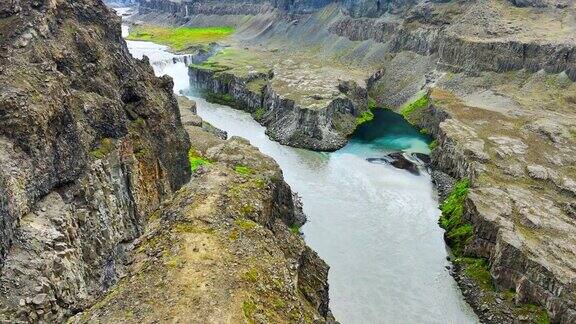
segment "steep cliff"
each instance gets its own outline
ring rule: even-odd
[[[39,320],[57,321],[85,307],[116,282],[123,273],[125,252],[142,232],[146,217],[186,182],[190,175],[186,153],[189,147],[188,137],[181,124],[177,104],[171,92],[172,82],[169,78],[157,79],[147,62],[132,60],[120,35],[120,20],[99,1],[16,1],[2,2],[0,20],[0,238],[0,307],[2,319]]]
[[[217,322],[224,320],[232,322],[334,322],[328,307],[327,265],[307,246],[294,228],[302,224],[302,212],[295,203],[290,187],[283,180],[282,172],[272,159],[265,156],[243,139],[235,137],[228,140],[216,137],[206,129],[198,116],[191,114],[182,119],[192,141],[192,159],[205,161],[195,171],[192,180],[179,191],[172,200],[151,216],[145,233],[138,241],[125,278],[92,307],[73,318],[73,322],[108,323],[113,322],[134,323],[164,321],[182,321],[198,323]]]

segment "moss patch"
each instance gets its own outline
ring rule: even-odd
[[[428,146],[430,150],[431,151],[435,150],[438,146],[439,144],[438,140],[434,139],[436,140],[434,140],[428,144]]]
[[[465,272],[467,276],[477,282],[480,287],[486,290],[495,290],[491,275],[490,275],[488,263],[485,259],[481,258],[477,258],[463,257],[455,260],[455,262],[460,263],[465,265]]]
[[[243,218],[242,218],[235,220],[236,225],[240,227],[241,229],[245,230],[249,230],[253,229],[258,226],[258,224],[251,220]]]
[[[547,311],[542,307],[537,305],[529,304],[525,304],[520,307],[517,312],[518,315],[531,315],[535,316],[536,323],[539,324],[549,324],[550,320]]]
[[[473,231],[472,225],[467,223],[463,219],[464,209],[464,205],[469,189],[469,179],[462,179],[456,183],[451,193],[441,205],[442,214],[440,218],[440,226],[446,230],[445,238],[456,256],[462,256],[465,243],[471,238]]]
[[[106,138],[102,139],[98,147],[97,147],[92,151],[90,152],[91,156],[97,159],[101,159],[105,157],[114,150],[115,146],[113,140],[109,138]]]
[[[429,98],[427,94],[425,94],[416,100],[407,104],[402,108],[400,112],[403,117],[410,122],[414,124],[419,117],[420,112],[429,105]]]
[[[196,150],[192,149],[189,150],[188,156],[190,163],[191,171],[194,172],[198,170],[201,166],[210,164],[212,163],[208,160],[200,156]]]
[[[206,44],[224,39],[234,32],[234,28],[226,27],[169,27],[146,25],[141,26],[135,26],[131,28],[128,40],[149,41],[170,46],[175,51],[182,51],[195,45],[202,44]]]
[[[236,173],[242,175],[249,175],[253,173],[253,169],[247,166],[241,165],[236,165],[235,170]]]
[[[253,268],[246,272],[242,275],[242,279],[248,282],[254,283],[258,281],[259,277],[259,275],[258,271],[254,268]]]
[[[363,124],[373,120],[374,118],[374,113],[371,111],[364,111],[360,116],[356,117],[356,122],[357,126],[359,126]]]
[[[295,224],[291,226],[290,225],[290,229],[293,234],[300,235],[301,233],[301,226]]]
[[[248,299],[243,302],[242,308],[243,312],[243,313],[248,323],[254,323],[254,313],[256,312],[257,308],[256,304],[255,303],[252,299]]]
[[[265,113],[265,109],[263,107],[259,107],[253,114],[254,119],[259,120],[261,120],[263,117]]]
[[[208,102],[215,103],[223,105],[225,105],[233,107],[237,107],[239,105],[236,101],[233,96],[227,93],[222,94],[213,92],[211,91],[203,91],[202,95]]]

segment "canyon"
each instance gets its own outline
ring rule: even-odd
[[[269,136],[283,144],[313,149],[332,150],[343,146],[356,127],[353,122],[367,110],[370,102],[400,112],[411,122],[437,139],[431,156],[436,183],[466,180],[468,187],[463,209],[445,219],[446,239],[459,254],[485,260],[494,289],[510,297],[515,305],[532,304],[545,308],[551,322],[574,322],[574,278],[576,261],[573,236],[574,224],[575,106],[574,3],[570,1],[307,1],[284,2],[264,1],[234,1],[223,4],[212,1],[158,1],[141,1],[133,21],[178,26],[228,25],[237,28],[234,36],[226,45],[232,48],[203,65],[193,65],[189,72],[200,93],[221,94],[207,97],[250,112],[266,128]],[[518,314],[492,313],[504,296],[486,301],[493,293],[471,293],[464,287],[466,297],[476,307],[482,321],[505,322],[518,318]],[[247,63],[247,51],[254,59]],[[349,97],[347,89],[355,89]],[[331,72],[340,76],[336,81]]]
[[[457,321],[496,323],[576,323],[576,7],[574,0],[403,1],[393,0],[111,0],[108,5],[132,7],[125,19],[132,27],[161,26],[168,28],[225,26],[235,31],[218,42],[179,49],[164,63],[185,65],[183,80],[157,75],[159,62],[146,56],[134,59],[121,33],[121,19],[99,0],[9,0],[0,5],[0,320],[32,322],[320,322],[335,323],[329,300],[329,265],[307,243],[341,267],[327,245],[318,243],[317,205],[304,182],[294,182],[305,195],[304,208],[291,187],[298,173],[284,168],[291,152],[327,151],[331,163],[349,163],[370,169],[371,181],[383,174],[412,181],[424,193],[426,204],[435,204],[427,173],[437,189],[445,240],[450,249],[448,268],[477,317],[462,315]],[[430,154],[430,163],[419,166],[420,177],[372,168],[375,164],[340,157],[355,148],[359,137],[383,118],[379,108],[396,112],[433,141],[421,153]],[[259,140],[259,133],[242,132],[240,128],[260,129],[247,121],[232,127],[234,120],[243,118],[205,100],[246,112],[263,127],[268,138],[296,151],[290,151]],[[300,177],[324,179],[319,170],[303,166]],[[377,202],[370,196],[363,214],[370,214]],[[425,321],[415,310],[403,320]],[[352,185],[352,179],[344,168],[337,172]],[[311,224],[299,229],[307,221],[303,211],[311,211]],[[394,241],[394,230],[379,239]],[[331,203],[345,210],[346,200]],[[214,126],[200,117],[201,112],[215,122]],[[418,204],[395,197],[401,204]],[[435,253],[434,266],[443,267]],[[351,220],[361,211],[350,211]],[[420,216],[431,216],[424,208]]]

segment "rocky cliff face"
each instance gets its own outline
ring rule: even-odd
[[[341,92],[336,98],[326,101],[325,106],[314,108],[307,107],[278,93],[270,80],[275,77],[272,72],[266,74],[254,75],[245,78],[226,72],[219,72],[197,66],[191,66],[189,70],[191,88],[207,92],[208,98],[224,104],[228,104],[251,113],[262,124],[267,127],[266,133],[273,139],[283,144],[292,146],[324,151],[332,151],[342,147],[346,144],[348,138],[357,127],[356,117],[367,110],[367,91],[353,82],[341,82],[339,88]],[[230,100],[222,102],[223,97]]]
[[[180,121],[177,103],[173,97],[171,79],[157,79],[147,62],[132,60],[120,35],[120,21],[99,1],[16,1],[2,2],[0,10],[0,126],[0,317],[4,320],[59,321],[85,307],[110,287],[123,275],[125,252],[142,232],[148,215],[187,181],[190,175],[187,156],[189,141]]]
[[[125,278],[95,305],[73,318],[72,322],[129,323],[183,320],[196,323],[217,322],[227,318],[230,322],[334,322],[328,307],[327,265],[306,245],[301,237],[287,227],[302,225],[301,212],[288,185],[283,180],[282,173],[275,162],[262,154],[245,140],[236,137],[226,140],[219,138],[206,128],[198,116],[191,114],[183,119],[192,142],[193,154],[209,161],[196,170],[191,181],[175,194],[174,198],[151,217],[145,233],[135,244],[135,251]]]

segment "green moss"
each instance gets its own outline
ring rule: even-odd
[[[214,230],[210,228],[203,227],[199,227],[189,223],[180,223],[175,226],[175,231],[179,233],[184,233],[205,234],[213,234]]]
[[[240,208],[240,212],[245,216],[252,214],[254,211],[254,207],[250,204],[245,204]]]
[[[247,86],[249,90],[253,92],[258,94],[262,93],[263,88],[267,85],[268,81],[267,79],[262,78],[258,78],[248,82]]]
[[[507,300],[509,302],[513,302],[515,298],[516,294],[516,292],[512,289],[505,291],[502,294],[505,300]]]
[[[356,117],[356,125],[358,126],[373,120],[374,118],[374,113],[371,111],[364,111],[360,116]]]
[[[243,280],[253,283],[257,282],[259,278],[259,274],[257,270],[254,268],[251,269],[243,274],[242,277]]]
[[[98,147],[89,153],[96,159],[101,159],[105,157],[114,150],[115,146],[113,140],[109,138],[105,138],[103,139],[102,139]]]
[[[242,165],[236,165],[235,170],[236,173],[242,175],[249,175],[253,173],[253,171],[250,167]]]
[[[290,227],[291,232],[297,235],[301,234],[301,226],[295,224],[291,226]]]
[[[254,119],[259,120],[261,120],[263,117],[265,113],[265,109],[262,107],[260,107],[253,113]]]
[[[164,265],[171,268],[175,268],[180,266],[183,263],[180,257],[178,256],[173,256],[164,262]]]
[[[376,100],[370,97],[369,96],[367,105],[369,109],[369,110],[373,111],[374,110],[377,108],[377,104]]]
[[[434,140],[428,144],[428,146],[430,150],[431,151],[435,150],[438,146],[439,144],[438,140],[434,139],[436,140]]]
[[[283,299],[282,299],[278,297],[276,298],[275,298],[273,302],[273,306],[276,310],[280,310],[287,306]]]
[[[246,230],[250,230],[255,228],[258,224],[251,220],[243,218],[241,218],[236,220],[235,221],[236,225],[240,227],[241,229]]]
[[[201,166],[210,164],[212,163],[208,160],[200,156],[196,150],[192,149],[189,150],[188,156],[190,164],[191,170],[193,172],[197,171]]]
[[[518,315],[533,315],[535,318],[537,324],[549,324],[550,320],[547,311],[542,307],[537,305],[529,304],[524,304],[517,311]]]
[[[481,258],[477,258],[463,257],[455,260],[455,262],[465,264],[465,273],[468,277],[477,282],[480,287],[484,289],[493,291],[495,289],[489,269],[488,263],[485,259]]]
[[[257,310],[257,306],[255,302],[251,299],[246,299],[248,300],[244,300],[242,307],[243,311],[243,313],[248,323],[250,324],[254,323],[254,314]]]
[[[234,32],[234,29],[229,27],[169,27],[145,25],[141,26],[135,26],[131,28],[130,33],[127,39],[130,40],[149,41],[170,46],[174,51],[181,51],[199,44],[206,44],[218,41],[224,39]]]
[[[232,241],[236,241],[238,239],[239,235],[239,233],[237,229],[235,228],[230,232],[229,239]]]
[[[233,96],[227,93],[221,94],[209,91],[205,91],[202,95],[208,102],[235,107],[239,106],[238,105],[238,104],[233,97]]]
[[[469,189],[469,179],[462,179],[456,183],[451,193],[441,205],[442,214],[440,218],[440,226],[446,230],[445,238],[456,256],[462,256],[465,243],[471,238],[473,230],[472,226],[463,220],[464,209],[464,205]]]
[[[413,122],[414,120],[417,116],[416,116],[421,110],[429,105],[429,98],[427,94],[424,94],[423,96],[418,99],[414,101],[409,103],[402,108],[400,112],[404,117],[407,121]]]

